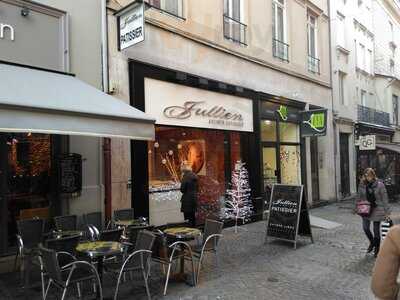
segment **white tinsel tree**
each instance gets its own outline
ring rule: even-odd
[[[251,199],[251,191],[249,183],[248,172],[245,165],[242,161],[237,161],[232,176],[230,186],[226,193],[228,198],[225,202],[225,207],[222,208],[221,211],[222,218],[227,219],[235,219],[235,232],[237,233],[238,220],[241,219],[243,223],[248,220],[251,216],[253,212],[253,207]]]

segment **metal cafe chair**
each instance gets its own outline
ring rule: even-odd
[[[152,233],[155,235],[155,239],[152,250],[152,261],[160,264],[163,268],[164,275],[165,273],[165,266],[168,266],[167,274],[166,275],[163,293],[164,297],[166,295],[172,266],[174,262],[182,259],[186,259],[191,260],[192,264],[192,275],[193,283],[196,283],[195,273],[194,260],[192,252],[190,245],[185,242],[179,241],[175,242],[168,246],[168,242],[166,236],[162,231],[158,230]]]
[[[94,240],[98,239],[100,232],[100,231],[104,230],[104,228],[102,218],[102,213],[100,212],[91,212],[93,213],[84,214],[83,217],[84,223],[89,234],[90,239],[94,241]]]
[[[67,215],[65,216],[60,216],[54,217],[55,225],[56,225],[56,229],[62,231],[73,231],[77,230],[77,216],[75,215]]]
[[[73,235],[75,236],[71,236],[55,239],[49,239],[45,241],[45,246],[49,249],[54,250],[58,253],[64,252],[69,254],[73,256],[75,254],[75,250],[78,245],[80,241],[81,237],[80,235]],[[67,258],[59,258],[60,267],[66,265],[71,262],[70,257],[65,257]]]
[[[32,265],[37,257],[38,255],[38,245],[42,242],[45,222],[43,219],[34,218],[36,219],[25,220],[21,220],[17,221],[17,225],[18,233],[17,237],[18,251],[16,255],[14,264],[14,268],[16,271],[17,260],[19,256],[21,261],[20,268],[21,280],[24,279],[24,285],[29,284],[29,278]]]
[[[142,230],[152,231],[154,227],[154,226],[147,225],[145,226],[128,226],[126,230],[127,237],[127,241],[126,244],[130,247],[128,248],[132,249],[135,247],[137,240],[137,239],[139,232],[144,231]]]
[[[121,238],[123,231],[123,229],[122,228],[118,229],[113,229],[100,231],[99,240],[104,241],[108,241],[119,242]]]
[[[81,292],[78,284],[87,281],[94,281],[98,284],[100,299],[103,299],[100,279],[96,269],[89,263],[85,261],[80,261],[76,260],[62,267],[60,266],[57,251],[49,249],[40,246],[39,250],[40,254],[39,258],[42,266],[42,273],[46,275],[49,279],[46,290],[44,289],[43,300],[46,300],[51,284],[62,290],[62,295],[61,300],[64,300],[68,289],[72,285],[77,284],[78,288],[78,295],[81,299]]]
[[[117,300],[119,288],[122,278],[126,273],[140,272],[143,277],[144,282],[148,299],[151,299],[151,296],[148,284],[148,280],[150,269],[150,260],[152,252],[151,251],[154,241],[155,237],[153,233],[148,231],[142,231],[138,233],[138,237],[136,245],[133,252],[122,262],[118,262],[107,264],[106,267],[107,271],[118,275],[117,283],[114,295],[114,300]]]
[[[114,213],[114,219],[115,221],[119,220],[120,221],[133,220],[134,218],[134,211],[131,207],[130,209],[125,209],[115,210]]]
[[[218,267],[218,256],[217,252],[219,240],[222,236],[223,223],[215,220],[206,219],[204,230],[203,239],[202,244],[194,247],[193,250],[193,256],[198,260],[197,269],[196,282],[198,282],[202,263],[205,253],[209,252],[214,253],[216,261]]]

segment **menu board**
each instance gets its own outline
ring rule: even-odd
[[[70,154],[66,154],[59,157],[57,161],[58,175],[58,191],[61,193],[76,193],[82,191],[82,157],[78,154],[72,153]]]
[[[274,184],[272,189],[269,208],[269,216],[267,224],[267,237],[272,237],[288,241],[294,242],[296,249],[297,234],[305,235],[310,235],[312,240],[311,230],[307,206],[303,199],[303,186],[292,185]],[[298,225],[300,221],[301,226]]]

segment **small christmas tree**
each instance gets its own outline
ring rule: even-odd
[[[231,189],[228,189],[226,193],[228,198],[225,202],[225,207],[222,208],[221,211],[222,218],[227,219],[235,219],[235,232],[237,233],[238,220],[241,219],[243,223],[248,220],[251,216],[253,212],[253,207],[251,199],[250,200],[251,190],[249,184],[248,172],[245,165],[242,161],[237,161],[235,165],[235,169],[232,174],[231,183]]]

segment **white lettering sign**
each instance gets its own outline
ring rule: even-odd
[[[375,135],[368,135],[364,136],[360,136],[359,143],[359,150],[375,150],[376,148],[376,139]]]
[[[148,78],[145,78],[145,109],[148,114],[156,119],[156,124],[189,127],[206,128],[249,132],[253,132],[253,119],[252,100],[245,98],[229,95],[181,85]]]
[[[15,37],[14,29],[11,25],[0,23],[0,39],[4,39],[8,37],[11,41],[14,41]]]
[[[130,10],[123,14],[119,18],[119,29],[120,50],[122,50],[132,46],[144,40],[144,3],[142,3],[137,5]]]

